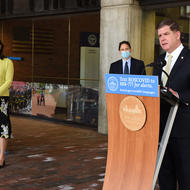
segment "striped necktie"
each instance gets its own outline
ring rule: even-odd
[[[166,71],[169,76],[170,73],[170,68],[172,57],[171,53],[170,55],[169,53],[167,63],[164,70]],[[167,78],[166,74],[163,74],[163,85],[165,86],[167,82],[168,76]]]

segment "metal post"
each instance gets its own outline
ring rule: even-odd
[[[157,161],[156,165],[155,172],[152,185],[152,189],[150,190],[154,190],[156,183],[157,179],[161,164],[163,159],[167,144],[168,144],[169,137],[172,129],[175,118],[179,105],[177,102],[176,105],[171,107],[168,118],[166,124],[165,128],[161,141],[159,145],[159,149],[157,157]]]

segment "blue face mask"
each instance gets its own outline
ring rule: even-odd
[[[131,55],[130,52],[131,51],[126,50],[128,51],[121,51],[121,56],[126,59],[127,58]]]

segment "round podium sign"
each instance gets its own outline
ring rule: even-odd
[[[136,131],[141,129],[144,125],[146,120],[146,111],[144,105],[140,99],[134,96],[127,96],[122,100],[120,104],[119,111],[120,118],[124,126],[128,129],[132,131]]]

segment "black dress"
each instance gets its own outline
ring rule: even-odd
[[[6,138],[6,139],[11,137],[11,126],[9,114],[9,97],[7,96],[0,96],[0,137],[5,138]]]

